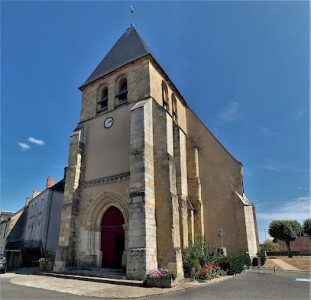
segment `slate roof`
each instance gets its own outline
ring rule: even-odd
[[[104,58],[89,77],[80,88],[104,76],[120,67],[125,65],[133,61],[143,57],[149,55],[153,56],[151,52],[137,31],[133,25],[131,25],[115,44]]]
[[[8,242],[12,242],[19,241],[23,240],[24,236],[24,232],[26,227],[28,212],[28,208],[27,205],[24,209],[24,210],[15,224],[8,236],[7,239]],[[14,249],[13,245],[11,248],[9,247],[10,249]]]

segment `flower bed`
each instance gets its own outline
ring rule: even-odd
[[[226,274],[221,268],[218,263],[214,263],[207,265],[208,264],[204,264],[202,268],[200,265],[196,265],[196,266],[192,268],[191,273],[191,278],[197,279],[200,280],[209,280],[217,277],[222,276]]]
[[[169,272],[165,269],[154,269],[156,270],[151,270],[147,273],[146,280],[146,285],[150,287],[169,288],[173,286],[173,285],[177,283],[176,277],[177,277],[175,273]]]
[[[51,258],[40,258],[39,261],[39,265],[40,271],[45,271],[52,272],[53,270],[54,260]]]

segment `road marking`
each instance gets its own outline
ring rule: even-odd
[[[311,279],[300,278],[296,278],[296,281],[302,281],[307,282],[311,282]]]

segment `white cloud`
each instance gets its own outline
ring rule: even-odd
[[[275,172],[282,172],[284,171],[292,168],[292,165],[287,163],[281,163],[270,161],[266,163],[258,166],[262,169],[264,169],[269,170]]]
[[[302,109],[298,111],[293,115],[293,119],[298,120],[300,120],[305,113],[306,113],[306,110],[304,109]]]
[[[301,222],[307,218],[310,218],[310,197],[300,197],[296,198],[291,201],[285,202],[278,210],[265,212],[260,212],[256,214],[258,220],[270,220],[268,221],[277,220],[292,219],[297,220]]]
[[[230,104],[224,111],[219,114],[220,120],[224,122],[228,122],[233,121],[237,119],[239,115],[238,114],[238,110],[239,104],[238,102],[234,102]]]
[[[25,151],[26,151],[31,148],[28,144],[20,142],[18,142],[18,144],[24,152]]]
[[[273,132],[270,128],[262,128],[261,130],[264,135],[267,136],[272,136],[276,134],[277,133]]]
[[[41,146],[45,144],[46,143],[42,140],[39,140],[32,137],[28,137],[30,138],[26,139],[30,142]]]
[[[294,211],[298,212],[299,211],[303,212],[306,211],[310,211],[310,197],[298,197],[292,201],[288,202],[285,203],[282,209],[285,211],[290,211],[290,212]]]

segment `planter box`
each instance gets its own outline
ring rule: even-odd
[[[163,278],[152,279],[150,278],[146,278],[146,285],[149,287],[169,288],[170,288],[177,284],[177,280],[173,280],[169,277],[165,277]]]
[[[43,262],[39,262],[39,270],[42,271],[46,271],[46,263],[42,261]]]
[[[46,271],[48,272],[52,272],[53,271],[53,267],[54,263],[52,262],[47,262],[46,265]]]

